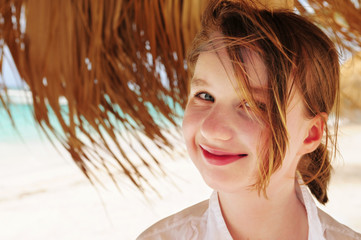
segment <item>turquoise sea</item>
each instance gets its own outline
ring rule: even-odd
[[[45,137],[40,128],[35,123],[32,112],[32,106],[29,104],[10,104],[10,110],[12,114],[13,123],[2,105],[0,108],[0,143],[8,142],[9,143],[26,140],[27,141],[38,140]]]
[[[41,128],[36,123],[33,116],[33,107],[31,104],[21,103],[11,104],[9,106],[13,122],[10,118],[3,106],[0,103],[0,143],[4,143],[6,142],[10,143],[18,141],[34,141],[43,139],[47,139]],[[157,124],[162,125],[169,125],[169,123],[164,117],[160,116],[152,105],[148,104],[147,106],[151,115]],[[181,116],[183,115],[183,111],[180,106],[176,104],[175,110],[180,117],[175,120],[179,125],[181,122]],[[54,114],[50,114],[49,118],[53,125],[56,129],[60,129]],[[67,111],[67,106],[63,105],[64,113],[68,112]],[[115,121],[114,117],[112,121]]]

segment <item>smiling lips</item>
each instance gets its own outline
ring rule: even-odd
[[[229,153],[212,149],[204,146],[200,146],[203,155],[208,163],[219,166],[226,165],[236,161],[249,155],[245,154],[239,154]]]

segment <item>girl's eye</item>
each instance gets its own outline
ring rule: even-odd
[[[267,108],[265,103],[258,102],[260,103],[257,103],[258,108],[262,111],[266,111],[266,107]]]
[[[210,94],[203,92],[199,93],[197,93],[196,96],[197,97],[203,100],[208,101],[214,102],[214,100],[213,96],[210,95]]]

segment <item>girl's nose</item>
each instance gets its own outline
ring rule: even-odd
[[[228,112],[215,108],[211,110],[211,111],[203,120],[200,131],[203,137],[210,140],[220,140],[225,141],[229,140],[233,137],[233,133],[230,116],[230,115],[226,113]]]

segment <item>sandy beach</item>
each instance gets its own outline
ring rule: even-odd
[[[209,197],[211,190],[204,183],[189,159],[161,159],[168,171],[169,177],[152,180],[152,184],[158,189],[161,197],[151,193],[147,195],[147,199],[132,187],[126,177],[120,187],[120,193],[111,182],[105,182],[106,188],[99,186],[94,187],[89,183],[64,151],[60,154],[46,141],[20,141],[9,143],[0,142],[1,157],[0,162],[0,239],[10,240],[35,239],[39,240],[46,239],[120,239],[124,240],[133,239],[142,231],[150,225],[160,219]],[[361,125],[349,124],[340,128],[339,147],[344,159],[338,158],[335,167],[335,172],[329,191],[330,202],[323,208],[339,221],[361,232],[361,160],[358,152],[361,146]]]

